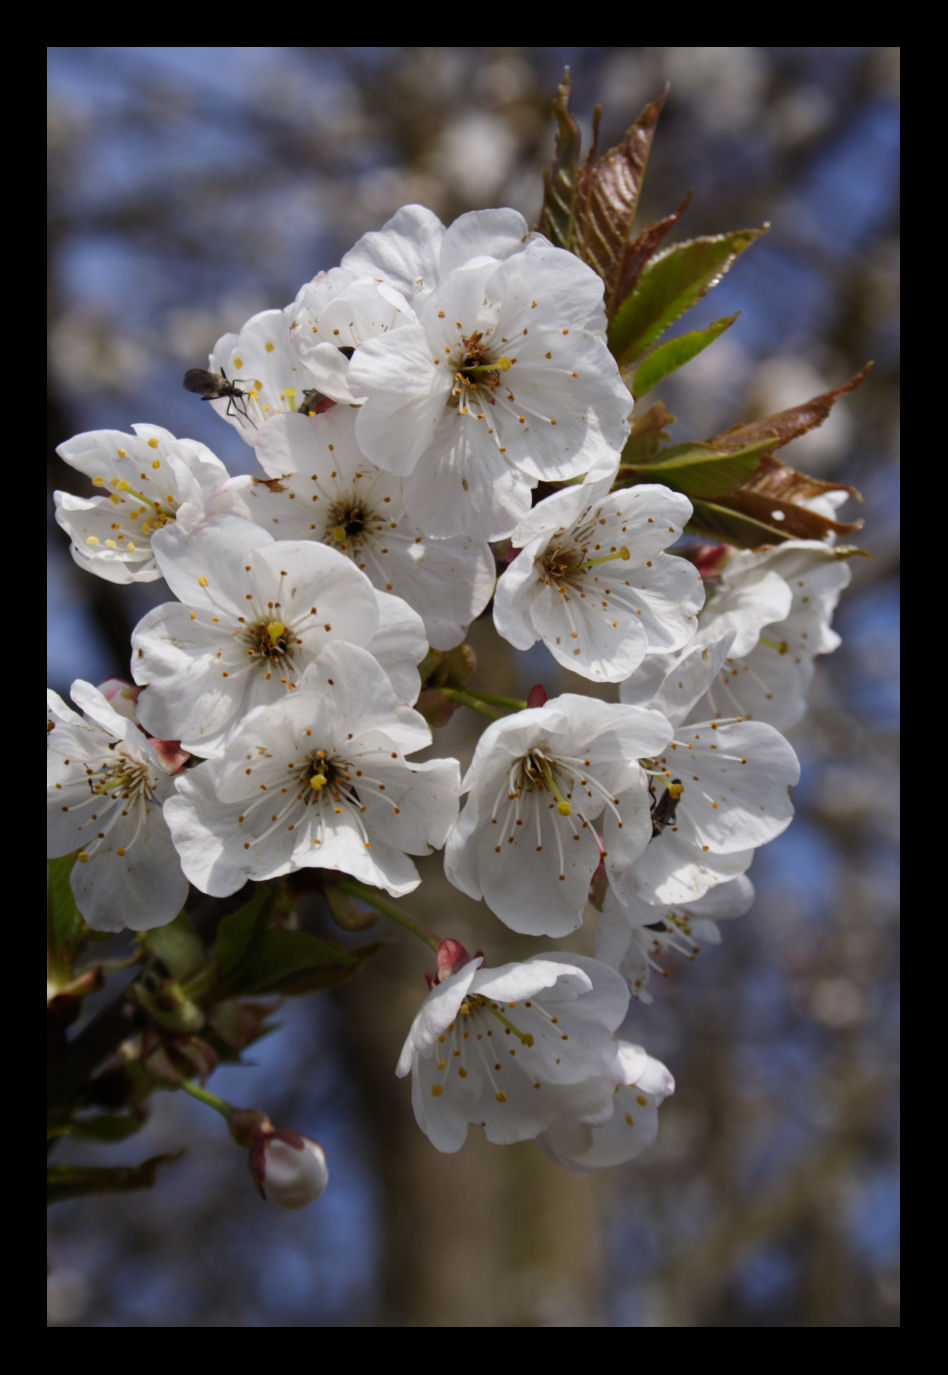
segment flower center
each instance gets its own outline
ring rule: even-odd
[[[269,663],[292,661],[293,646],[301,642],[283,622],[274,619],[255,622],[244,630],[244,640],[249,656]]]
[[[325,751],[317,750],[301,771],[301,782],[303,786],[302,799],[308,803],[315,801],[327,788],[331,795],[338,797],[341,791],[344,800],[358,802],[358,796],[348,782],[348,767],[345,763],[328,757]]]
[[[578,575],[596,566],[620,559],[625,561],[631,557],[630,550],[624,545],[617,550],[590,558],[586,557],[588,546],[552,542],[537,557],[536,562],[544,573],[546,582],[553,582],[563,587],[576,579]]]
[[[372,512],[366,510],[362,504],[353,496],[346,500],[339,500],[331,508],[326,532],[336,544],[344,545],[350,539],[357,543],[361,542],[367,524],[376,518]]]
[[[116,752],[113,760],[90,775],[89,782],[90,791],[95,795],[106,797],[112,800],[150,801],[155,791],[148,766],[138,759]]]
[[[456,356],[455,386],[451,391],[460,412],[465,413],[467,403],[480,388],[493,393],[501,384],[502,374],[509,370],[515,360],[506,356],[495,357],[493,350],[484,343],[482,332],[476,331],[472,335],[463,338]],[[492,402],[489,395],[486,399]]]

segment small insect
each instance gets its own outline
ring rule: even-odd
[[[659,837],[667,826],[675,824],[677,807],[684,789],[680,779],[675,779],[665,783],[661,796],[656,799],[654,791],[654,778],[649,781],[649,792],[652,799],[651,806],[652,838]]]
[[[204,400],[227,399],[226,416],[235,414],[254,424],[248,412],[245,399],[248,394],[237,385],[247,379],[228,379],[223,370],[218,374],[198,367],[187,370],[183,380],[183,386],[190,392],[200,395]]]
[[[335,405],[335,402],[316,389],[307,389],[302,392],[302,401],[297,410],[299,414],[312,415],[321,414]]]

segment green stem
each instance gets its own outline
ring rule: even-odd
[[[438,937],[427,927],[401,910],[381,894],[376,889],[351,878],[340,878],[333,881],[338,889],[364,902],[406,929],[416,936],[436,952],[440,943]]]
[[[518,699],[493,693],[478,689],[467,688],[466,692],[471,696],[485,703],[518,711],[526,709],[528,703],[523,699]]]
[[[492,720],[500,719],[499,714],[477,699],[473,694],[464,690],[445,687],[437,689],[450,699],[455,701],[476,711]]]
[[[193,1097],[218,1111],[225,1119],[229,1117],[232,1110],[231,1105],[221,1098],[200,1086],[196,1082],[183,1079],[180,1082],[179,1087]]]

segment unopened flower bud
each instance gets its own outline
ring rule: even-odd
[[[259,1133],[250,1148],[249,1161],[251,1172],[261,1196],[266,1200],[286,1209],[300,1209],[320,1196],[328,1184],[329,1174],[324,1151],[315,1140],[287,1128],[277,1128],[268,1132]]]
[[[111,676],[99,685],[98,689],[116,712],[127,719],[137,724],[137,701],[142,689],[126,680]]]

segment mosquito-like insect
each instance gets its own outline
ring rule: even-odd
[[[200,395],[204,400],[227,399],[226,416],[234,414],[254,424],[247,410],[246,401],[247,393],[237,383],[244,383],[246,379],[228,379],[223,369],[220,374],[198,368],[187,370],[183,380],[183,386],[190,392]]]
[[[677,807],[684,789],[680,779],[668,781],[662,780],[664,785],[661,797],[655,798],[653,777],[649,782],[649,792],[652,799],[651,806],[652,838],[659,837],[667,826],[675,824]]]

